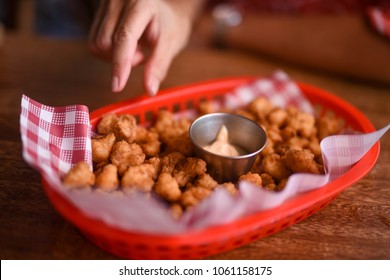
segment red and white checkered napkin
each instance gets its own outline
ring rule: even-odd
[[[87,107],[77,105],[57,108],[49,107],[38,103],[23,95],[20,123],[23,146],[23,155],[26,161],[41,172],[42,176],[59,192],[88,216],[92,218],[99,219],[112,226],[127,230],[164,234],[172,234],[227,223],[246,215],[277,206],[297,194],[321,187],[350,169],[380,138],[389,129],[390,125],[376,132],[367,134],[343,135],[328,137],[321,142],[321,146],[328,173],[324,175],[298,174],[291,176],[284,190],[277,193],[264,190],[245,182],[240,184],[239,195],[231,196],[223,189],[216,190],[212,195],[190,211],[187,211],[179,221],[174,220],[163,204],[156,200],[148,199],[143,196],[118,193],[109,195],[99,192],[81,192],[67,191],[61,184],[61,176],[75,163],[82,160],[91,163],[91,133]],[[249,84],[241,86],[226,94],[223,106],[234,107],[239,107],[251,101],[254,97],[262,95],[268,97],[275,105],[283,107],[290,104],[294,104],[304,111],[313,112],[311,105],[304,97],[295,83],[283,72],[277,72],[269,78],[263,78]]]
[[[23,147],[23,156],[26,161],[35,168],[39,170],[44,177],[55,186],[59,189],[61,184],[60,177],[71,168],[72,164],[81,161],[86,161],[92,165],[91,140],[91,132],[89,120],[89,112],[87,106],[77,105],[62,107],[52,107],[41,104],[24,95],[23,94],[21,104],[20,128]]]

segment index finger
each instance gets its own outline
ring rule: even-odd
[[[127,5],[114,34],[113,42],[112,71],[112,91],[117,92],[122,91],[129,77],[131,70],[132,61],[140,38],[153,19],[155,14],[155,8],[143,5],[142,6],[143,1]],[[154,1],[146,1],[147,4],[151,4]]]

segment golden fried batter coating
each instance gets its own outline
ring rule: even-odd
[[[282,128],[280,132],[282,137],[284,141],[286,141],[291,138],[296,136],[296,132],[297,133],[292,127],[287,126],[287,127]]]
[[[231,182],[227,182],[225,183],[224,183],[221,185],[220,186],[227,190],[230,194],[235,195],[237,193],[237,189],[233,183]]]
[[[83,188],[87,188],[94,185],[95,181],[95,176],[94,174],[91,170],[89,165],[85,162],[80,162],[76,164],[75,164],[67,174],[66,173],[63,179],[63,182],[65,186],[71,189]]]
[[[130,142],[134,142],[136,131],[137,126],[135,117],[131,115],[126,114],[117,116],[116,114],[110,113],[105,115],[104,114],[97,127],[98,134],[104,134],[114,133],[117,139],[122,140],[126,140]]]
[[[317,137],[312,137],[309,139],[309,143],[304,147],[310,150],[314,155],[318,161],[322,161],[322,156],[321,158],[322,153],[321,152],[320,143]]]
[[[199,187],[207,189],[212,190],[218,186],[218,182],[213,179],[208,173],[205,173],[201,175],[195,180],[194,185],[195,187]]]
[[[203,100],[199,102],[198,109],[199,115],[203,115],[213,113],[217,111],[217,109],[214,103],[207,100]]]
[[[134,116],[126,114],[119,116],[114,127],[114,131],[117,138],[126,140],[130,143],[134,141],[136,136],[137,126],[136,120]]]
[[[160,110],[157,115],[157,118],[153,128],[158,132],[160,140],[165,144],[170,141],[174,138],[184,134],[188,134],[188,131],[191,124],[191,121],[185,118],[174,119],[173,114],[169,111],[164,110]]]
[[[118,118],[116,114],[110,113],[102,116],[102,118],[99,122],[97,126],[97,130],[99,134],[108,134],[114,132],[114,128],[115,124],[116,123]]]
[[[288,177],[291,173],[287,167],[285,162],[283,158],[278,154],[269,154],[271,155],[266,155],[262,160],[261,164],[263,172],[267,173],[277,180],[280,180]]]
[[[127,170],[122,177],[121,184],[124,189],[130,190],[135,189],[133,190],[138,190],[144,192],[150,192],[152,189],[155,182],[153,178],[154,170],[153,166],[150,164],[143,164],[135,166],[129,166]]]
[[[273,106],[271,102],[267,99],[263,97],[258,97],[248,104],[248,105],[247,109],[258,118],[259,121],[261,121],[265,119],[267,114],[273,109]]]
[[[175,151],[179,152],[188,157],[192,156],[194,153],[194,147],[189,135],[188,131],[181,134],[172,137],[165,140],[166,150],[167,152],[171,152]]]
[[[319,140],[321,140],[326,137],[330,135],[339,134],[342,127],[342,123],[341,120],[332,115],[327,114],[327,115],[320,117],[317,121],[318,132],[318,136]]]
[[[178,152],[172,152],[163,157],[161,161],[161,173],[170,173],[172,174],[177,164],[182,161],[186,158],[182,153]]]
[[[210,189],[201,187],[190,187],[183,192],[179,200],[181,205],[185,208],[193,207],[193,206],[197,205],[200,201],[204,199],[210,195],[212,191]]]
[[[271,142],[275,144],[283,141],[283,139],[280,132],[279,128],[276,126],[267,126],[266,129],[268,140],[273,141]]]
[[[260,153],[261,156],[265,156],[268,155],[273,154],[275,153],[275,149],[274,142],[273,143],[272,139],[267,139],[267,142],[265,146],[261,152]]]
[[[300,136],[305,137],[310,137],[311,135],[315,135],[317,131],[315,125],[315,118],[311,114],[299,111],[295,111],[293,115],[290,115],[287,119],[287,126],[288,126],[294,129]]]
[[[109,165],[104,166],[101,171],[96,173],[96,175],[95,186],[104,191],[110,192],[114,191],[118,188],[119,184],[118,174],[117,172],[117,168],[116,166],[112,164],[107,164]]]
[[[286,187],[288,180],[288,178],[281,180],[277,186],[275,190],[277,191],[281,191],[282,190]]]
[[[180,161],[175,167],[174,171],[173,172],[173,176],[176,180],[178,182],[179,186],[184,186],[188,183],[194,180],[195,178],[196,177],[205,173],[207,169],[206,168],[206,162],[202,159],[193,157],[189,157],[184,160]]]
[[[249,182],[253,184],[261,187],[262,185],[262,180],[261,176],[257,173],[247,172],[249,173],[240,176],[238,180],[239,182],[244,181],[245,181]]]
[[[145,164],[150,164],[152,167],[154,171],[152,176],[155,181],[161,172],[162,164],[162,159],[157,157],[153,157],[145,161]]]
[[[307,173],[319,174],[321,170],[319,170],[316,162],[314,159],[314,155],[310,150],[306,149],[301,149],[303,150],[290,150],[286,153],[285,158],[285,160],[286,164],[291,171],[295,173],[300,173],[298,172]]]
[[[266,173],[262,173],[260,176],[262,180],[262,185],[265,186],[271,184],[275,184],[274,180],[271,175],[270,175]]]
[[[287,145],[289,148],[289,150],[299,149],[303,149],[307,147],[309,144],[309,140],[308,138],[298,137],[292,137],[287,141]]]
[[[124,140],[116,142],[113,147],[110,157],[111,163],[117,166],[119,175],[123,175],[129,166],[139,165],[144,162],[145,158],[145,154],[143,153],[142,149],[138,144],[134,143],[130,144]]]
[[[155,192],[163,198],[167,200],[168,201],[173,202],[177,201],[180,197],[182,193],[179,187],[179,185],[175,178],[169,173],[162,173],[158,178],[158,179],[154,187]]]
[[[149,130],[143,127],[139,126],[137,128],[134,142],[140,145],[147,157],[155,157],[159,155],[160,151],[161,142],[159,141],[159,137],[157,132],[152,130]]]
[[[285,125],[286,122],[288,117],[287,111],[280,108],[274,108],[267,116],[267,118],[270,124],[279,127],[279,128]]]
[[[111,152],[111,150],[114,144],[116,139],[114,133],[111,132],[104,136],[99,138],[95,138],[91,140],[92,144],[92,158],[94,162],[99,163],[105,161],[107,161]]]
[[[169,209],[174,219],[179,219],[182,215],[184,211],[182,207],[179,203],[172,203]]]

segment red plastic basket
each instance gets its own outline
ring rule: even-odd
[[[155,235],[136,232],[131,232],[112,227],[101,221],[89,218],[60,195],[43,179],[43,185],[50,199],[57,210],[68,220],[72,223],[92,242],[104,250],[122,258],[141,259],[197,259],[233,249],[279,231],[308,217],[334,200],[341,191],[358,180],[370,171],[376,162],[379,155],[380,147],[378,142],[369,151],[353,168],[342,176],[319,189],[308,192],[289,200],[278,207],[239,219],[234,222],[197,231],[173,235]],[[164,91],[154,98],[143,97],[106,106],[91,113],[91,124],[96,125],[103,113],[111,112],[119,114],[128,113],[134,115],[141,124],[151,121],[156,112],[162,108],[174,112],[181,111],[196,107],[201,100],[210,100],[222,98],[225,93],[239,85],[252,81],[254,77],[238,77],[204,82],[170,89]],[[345,121],[347,126],[362,132],[371,132],[375,129],[370,122],[360,111],[341,99],[325,91],[306,84],[298,83],[299,87],[310,101],[316,106],[320,106],[322,111],[330,110]]]

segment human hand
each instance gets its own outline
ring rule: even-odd
[[[93,53],[100,57],[112,60],[112,92],[121,92],[126,84],[132,68],[146,60],[144,76],[144,87],[148,94],[152,96],[156,94],[161,82],[165,77],[173,58],[183,49],[187,42],[192,28],[193,11],[188,3],[196,3],[202,1],[196,0],[185,1],[179,0],[102,0],[91,30],[89,44]]]

